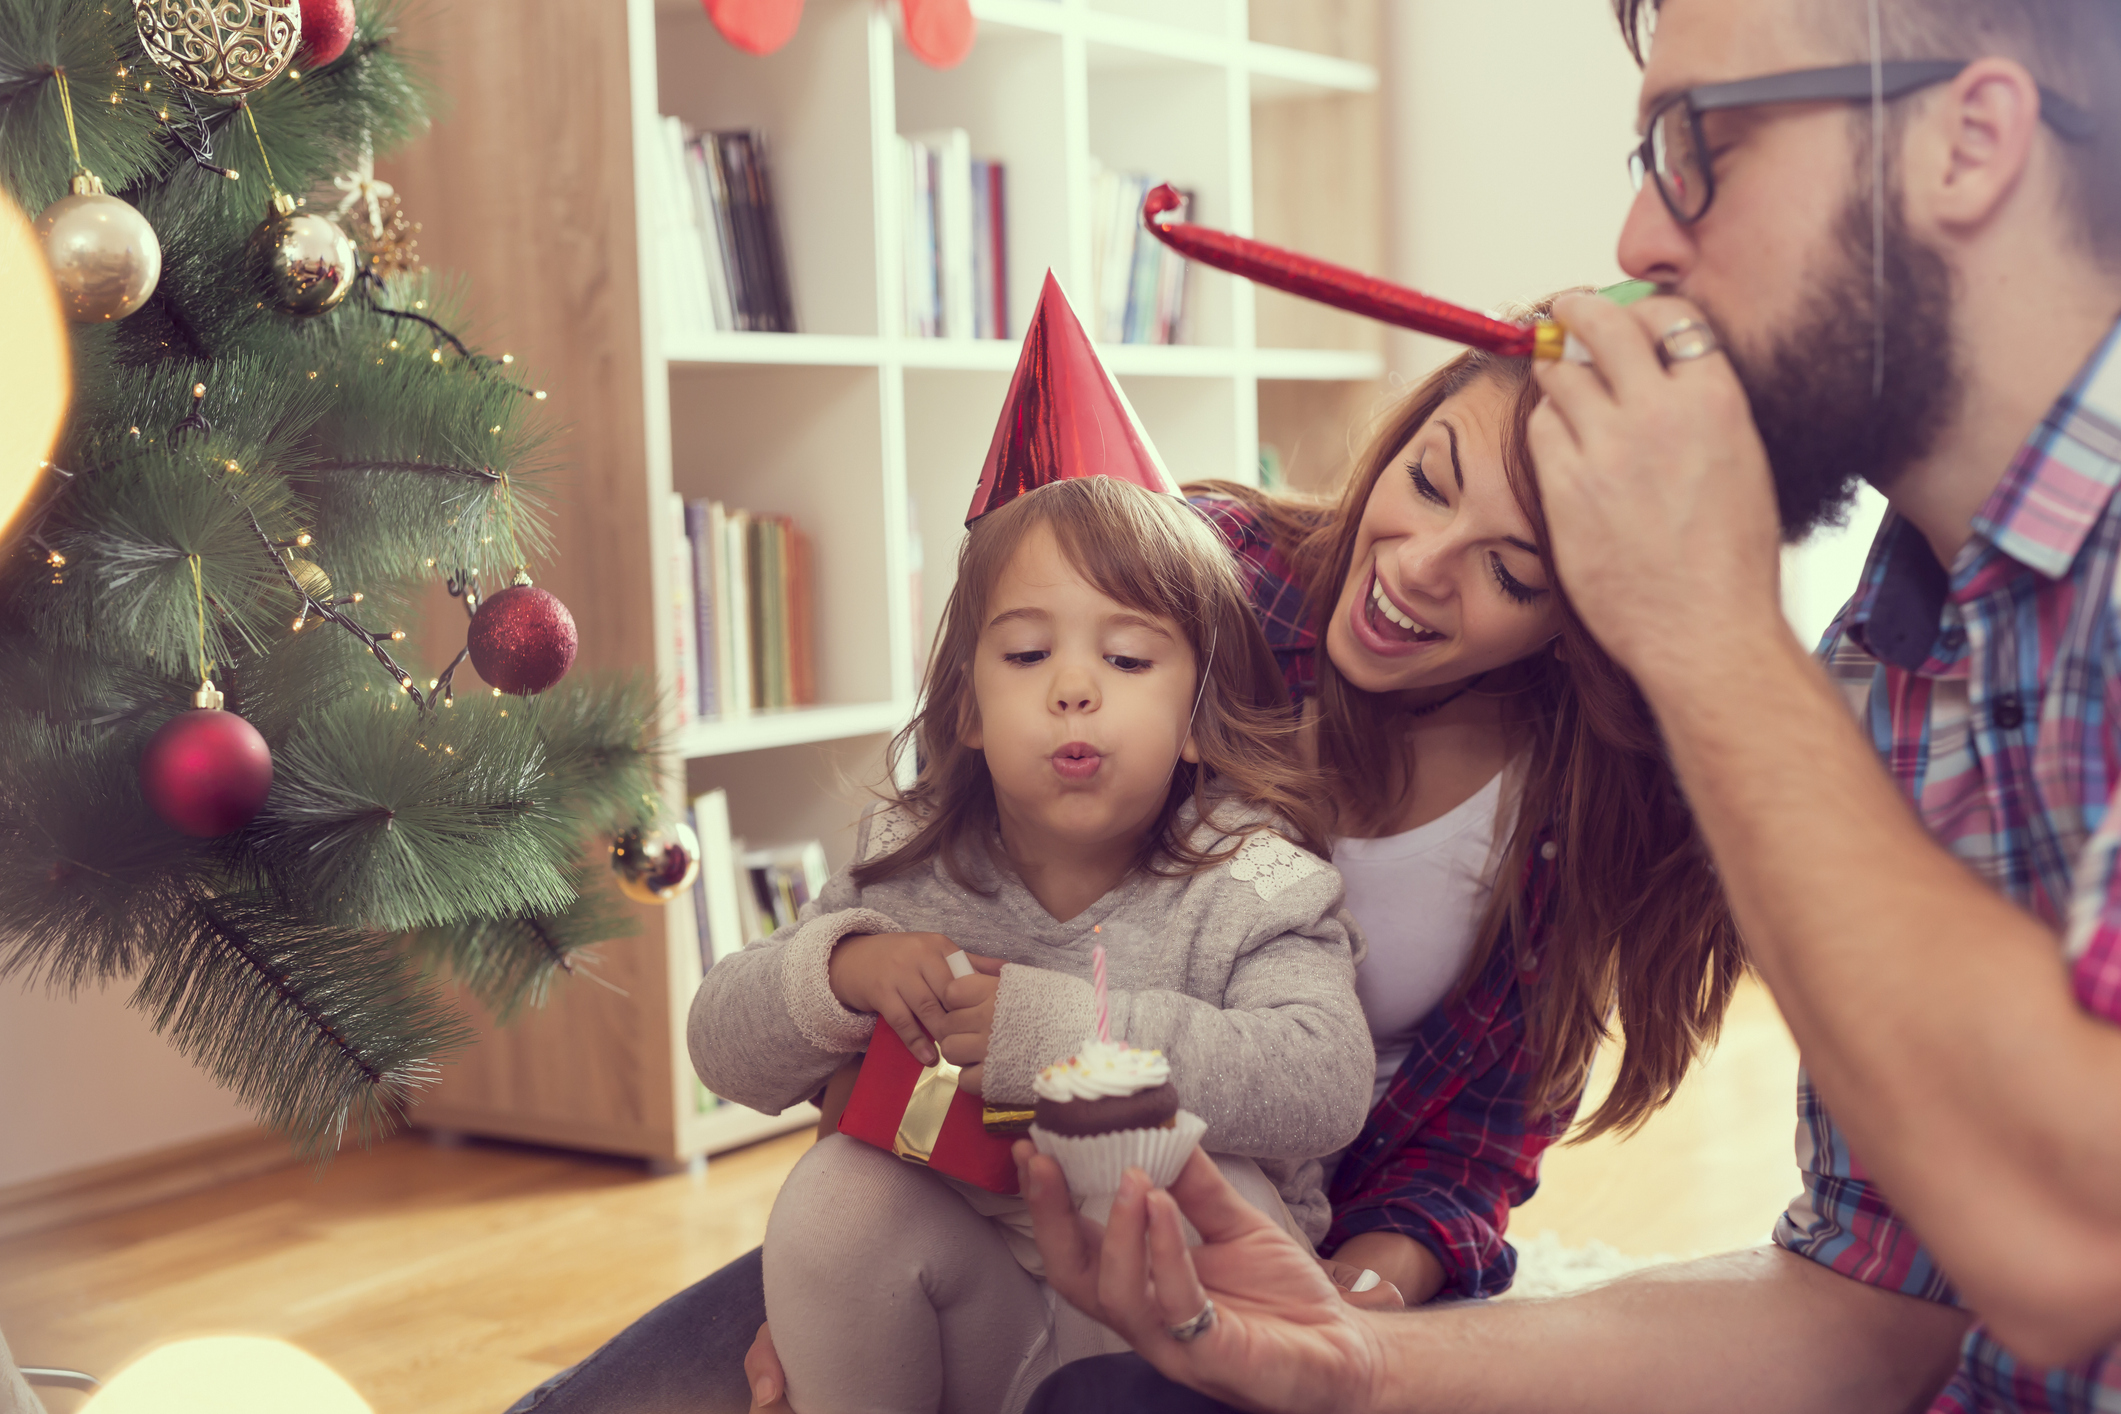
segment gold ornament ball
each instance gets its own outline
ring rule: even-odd
[[[177,83],[197,93],[226,97],[245,95],[262,87],[286,69],[301,37],[300,0],[133,0],[137,33],[147,54]]]
[[[334,222],[323,216],[296,210],[291,199],[281,196],[252,237],[251,245],[262,282],[279,308],[296,317],[312,317],[330,311],[345,297],[357,273],[357,260],[352,243]]]
[[[633,830],[619,836],[612,845],[612,864],[620,890],[629,898],[648,905],[666,903],[692,885],[699,871],[699,845],[695,833],[687,824],[675,823],[651,830]]]
[[[145,217],[127,202],[106,194],[96,177],[76,176],[72,194],[49,205],[39,216],[33,229],[53,272],[64,311],[73,322],[90,323],[121,319],[137,311],[154,293],[161,271],[162,255],[158,237]]]

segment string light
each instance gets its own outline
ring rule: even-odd
[[[387,347],[392,350],[397,350],[400,346],[398,339],[392,338],[387,342]]]
[[[540,401],[545,401],[547,398],[547,392],[544,390],[536,390],[533,394],[534,399]]]
[[[224,467],[227,472],[231,474],[242,474],[243,469],[235,459],[229,459],[224,462]]]
[[[294,542],[297,547],[309,547],[312,543],[312,535],[306,530],[298,533]]]
[[[406,632],[401,629],[393,629],[389,636],[392,641],[403,641],[406,637]]]
[[[441,362],[442,357],[440,349],[435,349],[431,351],[431,361],[437,363]]]
[[[515,361],[512,353],[504,352],[501,356],[501,362],[505,365],[510,365]]]
[[[355,591],[349,597],[348,602],[355,604],[361,603],[365,597],[363,593],[359,591]]]
[[[493,697],[498,698],[502,696],[501,688],[495,687],[491,689]],[[503,714],[505,715],[505,710]]]

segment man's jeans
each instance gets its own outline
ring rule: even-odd
[[[624,1329],[582,1363],[551,1378],[513,1404],[506,1414],[722,1414],[745,1414],[752,1401],[741,1363],[765,1318],[760,1249],[755,1249],[667,1300]]]

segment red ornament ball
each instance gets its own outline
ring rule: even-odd
[[[299,67],[305,71],[326,65],[341,57],[350,44],[355,28],[355,12],[353,0],[300,0],[301,36],[297,58]]]
[[[201,838],[229,834],[247,824],[263,805],[274,777],[269,747],[258,731],[244,718],[223,710],[196,709],[176,713],[150,740],[140,760],[140,785],[149,804],[162,819],[182,832]]]
[[[486,683],[512,695],[533,695],[553,686],[567,673],[576,655],[578,640],[576,625],[566,605],[548,591],[525,583],[504,588],[485,600],[471,620],[467,636],[471,664]]]

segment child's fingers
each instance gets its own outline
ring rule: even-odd
[[[903,978],[897,988],[899,998],[931,1035],[946,1034],[947,1009],[942,998],[949,981],[947,973],[940,979],[928,977],[925,966],[919,974]]]
[[[967,953],[963,954],[977,973],[998,977],[1001,970],[1006,965],[1002,959]]]
[[[899,1036],[910,1053],[924,1065],[933,1065],[938,1057],[934,1044],[909,1008],[895,995],[884,998],[876,1015]]]

